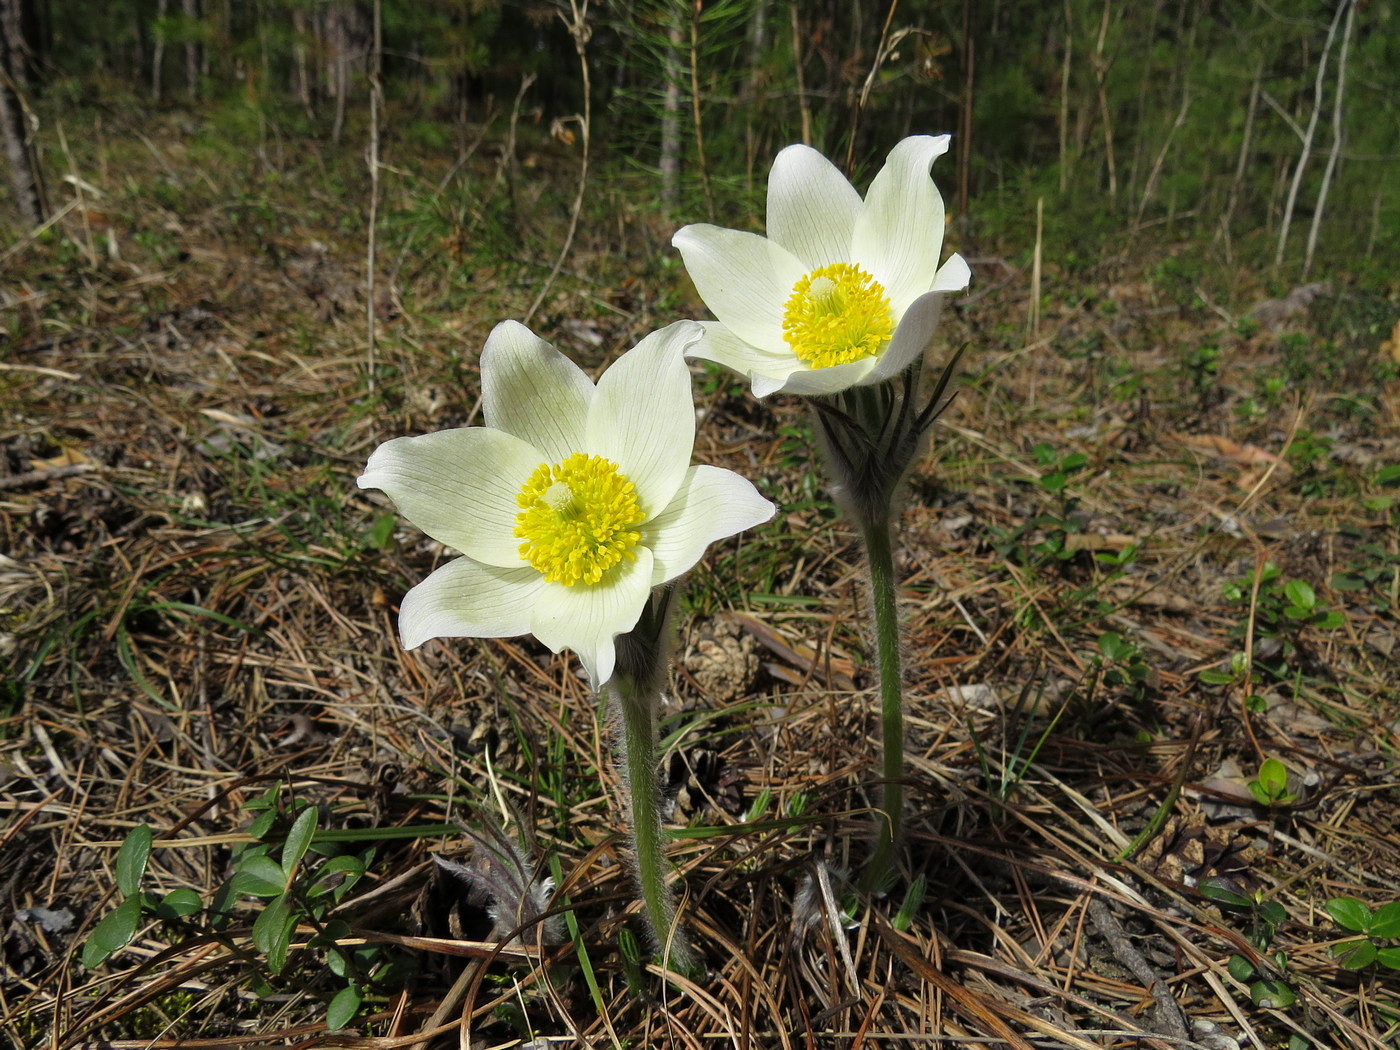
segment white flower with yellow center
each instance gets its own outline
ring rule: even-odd
[[[892,379],[929,347],[945,295],[967,287],[971,270],[957,253],[939,266],[944,230],[944,205],[929,173],[934,160],[948,149],[949,135],[907,137],[892,150],[863,200],[836,167],[810,147],[795,145],[782,150],[775,161],[768,185],[767,237],[701,223],[681,228],[673,239],[703,300],[718,321],[704,323],[705,337],[687,355],[713,360],[748,377],[756,397],[781,391],[814,397]]]
[[[576,651],[596,689],[612,678],[615,665],[614,637],[634,628],[653,589],[689,571],[710,543],[770,519],[775,509],[747,480],[728,470],[690,463],[695,431],[694,407],[684,353],[702,334],[695,322],[679,322],[648,336],[607,370],[596,386],[574,363],[517,322],[504,322],[491,333],[481,357],[484,425],[389,440],[374,451],[358,485],[384,491],[415,526],[463,555],[440,567],[405,595],[400,612],[401,641],[410,650],[435,637],[508,637],[531,633],[556,653],[565,647]]]

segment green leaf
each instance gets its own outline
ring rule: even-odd
[[[261,841],[270,831],[277,821],[278,813],[274,810],[268,809],[260,813],[249,825],[248,833],[253,839]]]
[[[1400,970],[1400,948],[1392,947],[1377,950],[1377,962],[1389,969],[1396,970]]]
[[[159,902],[155,910],[158,917],[167,920],[186,917],[200,911],[203,906],[202,898],[198,892],[189,888],[180,888],[167,893]]]
[[[342,855],[330,859],[316,869],[313,881],[306,891],[307,896],[314,899],[352,884],[364,875],[365,865],[361,858],[351,855]]]
[[[1392,939],[1400,937],[1400,901],[1395,901],[1382,906],[1375,911],[1366,930],[1370,936],[1385,939]]]
[[[397,514],[387,511],[376,518],[369,532],[368,544],[372,547],[386,551],[392,548],[397,520]]]
[[[1236,679],[1236,675],[1225,672],[1212,669],[1206,669],[1198,672],[1198,678],[1204,683],[1218,685],[1228,685],[1233,683]]]
[[[264,855],[253,855],[242,859],[232,879],[235,893],[264,897],[271,897],[279,895],[286,889],[287,879],[280,866],[270,858]]]
[[[1288,582],[1284,589],[1285,596],[1290,604],[1301,609],[1310,611],[1316,606],[1317,600],[1314,589],[1304,581],[1295,579]]]
[[[1271,799],[1278,799],[1287,792],[1288,775],[1286,767],[1277,759],[1269,758],[1261,765],[1258,776],[1258,782]]]
[[[142,902],[140,896],[131,896],[101,920],[88,936],[82,952],[82,961],[85,967],[93,969],[133,940],[140,919]]]
[[[1266,1009],[1284,1009],[1296,1003],[1296,995],[1286,982],[1279,980],[1260,980],[1252,983],[1250,987],[1251,1000],[1255,1006]]]
[[[1377,950],[1374,944],[1368,940],[1358,939],[1344,942],[1332,946],[1331,953],[1343,969],[1355,970],[1363,969],[1376,960]]]
[[[1325,907],[1329,914],[1339,926],[1345,929],[1359,932],[1367,930],[1372,920],[1372,911],[1364,902],[1352,897],[1339,897],[1327,900]]]
[[[269,789],[255,799],[251,800],[244,804],[243,808],[245,812],[260,812],[275,808],[281,789],[280,785]]]
[[[1256,970],[1253,964],[1246,958],[1237,954],[1231,956],[1227,964],[1227,968],[1232,977],[1242,983],[1250,981],[1255,975]]]
[[[254,922],[252,933],[253,942],[266,958],[268,969],[274,974],[279,974],[285,965],[291,937],[297,921],[284,894],[270,902]]]
[[[926,878],[921,874],[909,886],[902,904],[892,923],[896,930],[901,931],[909,929],[924,899],[926,891]]]
[[[1232,881],[1222,876],[1210,876],[1199,881],[1197,888],[1201,895],[1215,902],[1229,906],[1243,908],[1251,908],[1254,903],[1252,898],[1238,890]]]
[[[317,824],[318,812],[315,806],[309,804],[296,818],[289,832],[282,851],[282,868],[289,883],[292,878],[296,868],[305,854],[315,832]]]
[[[358,1012],[362,1002],[362,996],[356,987],[350,985],[341,990],[328,1005],[326,1015],[326,1028],[331,1031],[342,1029],[348,1026]]]
[[[127,835],[118,851],[115,862],[117,886],[123,897],[130,897],[136,893],[147,866],[152,846],[153,835],[150,826],[146,824],[140,824],[133,828]]]

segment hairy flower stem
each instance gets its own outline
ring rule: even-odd
[[[876,848],[864,881],[866,890],[880,890],[895,862],[895,853],[901,837],[903,798],[903,710],[900,641],[889,514],[862,518],[860,525],[869,567],[873,617],[875,630],[881,706],[883,782],[881,810],[883,815],[879,828]]]
[[[658,776],[656,715],[665,681],[671,640],[671,619],[675,604],[673,587],[664,587],[655,591],[637,626],[626,635],[619,636],[617,669],[605,688],[610,702],[616,705],[617,738],[614,743],[630,802],[630,817],[635,873],[650,931],[669,968],[684,973],[697,971],[700,960],[676,925],[676,904],[665,877],[664,836],[660,817],[662,794]]]
[[[885,890],[891,877],[901,836],[903,793],[903,713],[900,638],[893,559],[892,534],[897,494],[907,473],[926,446],[929,429],[947,403],[944,396],[961,351],[953,354],[921,407],[918,394],[922,362],[917,361],[897,379],[810,400],[836,499],[860,528],[869,568],[881,703],[883,779],[882,816],[875,852],[862,884],[865,891]]]

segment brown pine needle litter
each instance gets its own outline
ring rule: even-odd
[[[259,192],[266,235],[229,219],[219,171],[196,169],[205,202],[177,216],[140,194],[112,217],[122,257],[90,260],[34,244],[11,260],[31,295],[9,306],[0,466],[0,874],[4,912],[0,1026],[21,1047],[721,1046],[767,1048],[931,1046],[1088,1047],[1391,1046],[1400,1020],[1400,973],[1378,958],[1355,969],[1327,902],[1353,896],[1375,910],[1400,898],[1395,720],[1400,716],[1400,554],[1397,402],[1373,369],[1377,347],[1351,343],[1323,301],[1281,334],[1232,326],[1194,300],[1164,302],[1151,254],[1071,273],[1046,264],[1039,344],[1024,346],[1025,275],[946,315],[937,354],[969,342],[957,398],[910,484],[898,540],[908,671],[907,853],[889,895],[869,900],[850,888],[870,843],[877,784],[870,648],[858,629],[866,596],[854,536],[820,493],[810,431],[795,401],[754,402],[730,378],[696,368],[701,458],[750,476],[782,509],[775,523],[717,546],[692,575],[664,738],[684,925],[711,972],[662,978],[632,934],[633,898],[605,729],[574,663],[526,639],[397,646],[396,602],[446,555],[353,482],[377,440],[477,421],[476,355],[493,321],[524,312],[564,220],[518,251],[380,273],[375,384],[365,382],[361,242],[338,234],[320,190],[291,178]],[[536,327],[594,373],[679,307],[665,236],[604,180],[611,221],[585,224]],[[279,849],[295,812],[315,807],[317,835],[293,885],[335,853],[367,857],[366,874],[337,900],[297,911],[285,966],[271,974],[255,925],[267,898],[237,894],[217,916],[214,897],[257,834]],[[548,877],[563,935],[490,941],[484,903],[436,876],[433,854],[471,865],[475,841],[454,828],[488,821],[521,846],[521,880]],[[138,824],[154,833],[139,893],[195,892],[196,911],[143,917],[132,941],[89,970],[81,954],[98,923],[121,902],[117,849]],[[325,1031],[328,1003],[352,979],[331,959],[327,937],[347,953],[364,1002],[343,1032]],[[1342,364],[1324,382],[1301,381],[1307,342],[1330,339]],[[156,184],[150,153],[133,148],[120,169],[137,186]],[[1240,277],[1213,297],[1246,305],[1262,292]],[[1259,799],[1266,758],[1287,771],[1283,790]],[[412,209],[411,189],[389,184],[384,209]]]

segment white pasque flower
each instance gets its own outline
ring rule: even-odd
[[[689,571],[712,542],[768,520],[775,509],[747,480],[728,470],[690,463],[695,433],[694,409],[684,351],[702,335],[698,324],[682,321],[649,335],[612,365],[596,385],[573,362],[518,322],[503,322],[492,331],[481,356],[484,425],[393,439],[376,448],[357,484],[384,491],[415,526],[463,555],[441,566],[405,595],[400,612],[401,642],[410,650],[435,637],[508,637],[531,633],[556,653],[566,647],[576,651],[596,689],[612,676],[615,665],[614,637],[635,627],[653,588]]]
[[[967,263],[955,253],[940,267],[945,206],[930,176],[931,163],[948,149],[949,136],[910,136],[894,147],[863,200],[836,167],[810,146],[788,146],[775,159],[768,186],[767,237],[701,223],[684,227],[672,238],[703,301],[719,321],[704,323],[706,337],[687,355],[712,360],[748,377],[758,398],[779,391],[809,396],[825,395],[894,378],[924,352],[933,337],[944,296],[967,287],[971,274]]]

